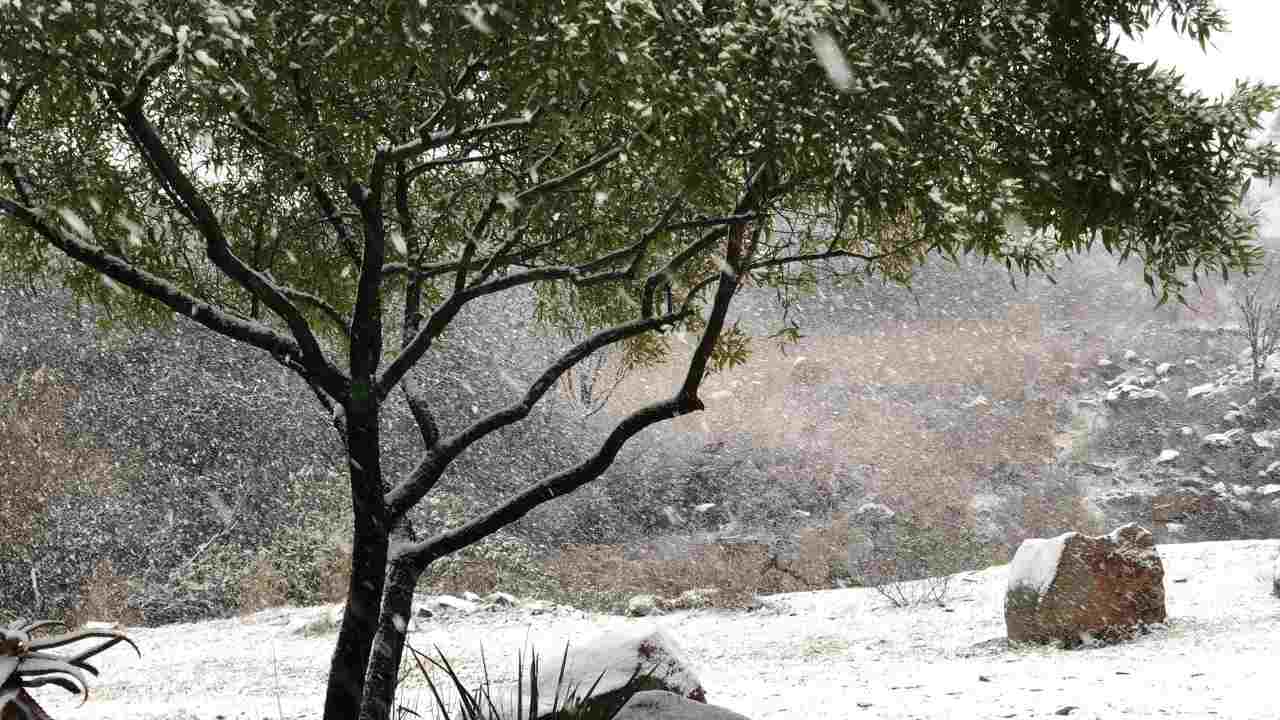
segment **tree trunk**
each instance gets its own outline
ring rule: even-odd
[[[362,538],[357,530],[353,543],[351,576],[347,594],[347,601],[330,667],[323,717],[327,720],[349,720],[357,716],[363,691],[365,671],[377,627],[378,605],[384,586],[387,543],[385,538]]]
[[[386,579],[389,537],[382,494],[377,407],[349,408],[347,412],[347,443],[354,513],[351,573],[344,613],[331,663],[323,717],[327,720],[352,720],[359,713],[366,671],[378,625],[379,607]]]
[[[411,619],[413,594],[421,572],[405,560],[392,561],[388,569],[376,635],[373,640],[364,687],[364,695],[358,720],[390,720],[407,630]]]

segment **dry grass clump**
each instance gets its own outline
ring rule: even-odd
[[[330,603],[345,602],[350,581],[352,550],[350,543],[340,535],[336,534],[328,540],[322,552],[317,553],[315,560],[318,573],[318,585],[317,592],[320,600]]]
[[[0,492],[0,559],[8,559],[5,551],[30,546],[42,537],[49,502],[55,496],[77,492],[101,492],[109,490],[109,459],[104,452],[75,447],[65,433],[64,411],[67,405],[76,400],[76,389],[61,384],[54,373],[40,367],[29,376],[21,376],[15,385],[0,387],[0,465],[4,470],[4,492]]]
[[[620,545],[569,545],[562,547],[559,556],[546,563],[546,571],[561,587],[589,597],[613,598],[642,593],[675,598],[692,591],[715,590],[707,599],[709,604],[721,607],[749,607],[757,594],[832,588],[833,567],[844,567],[846,553],[847,520],[839,519],[829,527],[802,531],[798,558],[781,558],[768,544],[756,543],[690,544],[687,558],[625,558]]]
[[[265,609],[284,605],[287,601],[288,583],[283,574],[278,571],[270,558],[264,554],[259,553],[240,578],[239,586],[238,607],[243,616]]]
[[[83,581],[78,599],[73,608],[68,612],[66,621],[69,626],[76,627],[92,621],[116,623],[123,626],[133,626],[141,624],[142,616],[138,610],[130,606],[129,601],[131,592],[128,578],[116,573],[110,560],[102,559],[94,567],[92,574]]]

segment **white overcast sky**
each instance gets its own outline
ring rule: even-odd
[[[1179,36],[1171,30],[1167,19],[1135,42],[1122,40],[1118,49],[1134,60],[1145,62],[1156,61],[1163,66],[1171,66],[1184,74],[1184,85],[1212,97],[1230,92],[1236,79],[1265,82],[1280,86],[1280,0],[1218,0],[1217,4],[1226,11],[1230,22],[1229,30],[1212,37],[1205,51],[1192,39]],[[1263,236],[1280,235],[1280,202],[1277,198],[1280,183],[1270,183],[1265,186],[1254,183],[1254,194],[1263,204]],[[1269,126],[1272,120],[1266,117],[1263,124]]]
[[[1280,0],[1218,0],[1217,4],[1227,13],[1231,25],[1228,31],[1212,37],[1206,51],[1202,52],[1196,40],[1178,36],[1171,30],[1167,18],[1136,42],[1121,41],[1120,50],[1135,60],[1146,62],[1156,60],[1162,65],[1175,67],[1185,74],[1184,84],[1212,96],[1229,92],[1236,78],[1280,84]]]

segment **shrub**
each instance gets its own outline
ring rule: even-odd
[[[75,590],[86,578],[86,547],[69,548],[74,562],[65,562],[50,540],[51,508],[59,507],[65,497],[92,498],[113,494],[108,457],[101,451],[89,448],[65,434],[64,409],[77,398],[76,390],[63,384],[57,373],[41,367],[29,375],[21,373],[12,386],[0,386],[0,466],[3,470],[4,491],[0,493],[0,605],[37,614],[65,612],[74,600]]]
[[[892,525],[869,534],[871,552],[852,568],[854,576],[861,584],[873,587],[895,607],[907,607],[930,603],[942,604],[948,595],[950,575],[988,563],[992,552],[990,546],[980,541],[969,527],[924,524],[917,519],[898,514],[892,521]]]
[[[270,558],[264,553],[260,552],[246,569],[239,582],[238,605],[241,613],[245,615],[264,609],[284,605],[288,597],[288,582],[285,576],[280,573]]]
[[[127,626],[141,624],[142,614],[130,604],[131,586],[129,579],[116,573],[111,560],[103,559],[97,562],[91,575],[84,580],[78,601],[68,615],[67,624],[73,627],[92,621],[115,622]]]

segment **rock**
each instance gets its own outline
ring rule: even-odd
[[[1126,371],[1106,382],[1109,386],[1132,385],[1136,385],[1146,387],[1156,384],[1157,378],[1148,372],[1143,368],[1135,368]]]
[[[434,614],[452,612],[466,614],[470,614],[479,609],[478,603],[462,598],[450,595],[439,595],[435,596],[420,596],[414,599],[421,603],[419,610],[416,614],[420,617],[430,617]],[[419,611],[424,608],[430,614],[424,615]]]
[[[1154,461],[1157,464],[1163,464],[1171,462],[1177,459],[1181,454],[1179,451],[1171,449],[1164,449]]]
[[[1195,386],[1187,390],[1187,398],[1191,399],[1202,396],[1206,397],[1216,393],[1220,388],[1215,382],[1210,382]]]
[[[1104,379],[1109,380],[1119,376],[1124,372],[1124,368],[1105,357],[1101,357],[1096,364],[1096,370]]]
[[[1244,435],[1246,431],[1242,428],[1236,428],[1225,432],[1208,434],[1201,439],[1201,445],[1205,447],[1223,449],[1233,447],[1238,439]]]
[[[1280,484],[1267,484],[1254,488],[1256,494],[1265,499],[1274,496],[1280,496]],[[1280,461],[1271,464],[1274,466],[1280,465]],[[1271,465],[1267,470],[1271,471]]]
[[[1232,409],[1223,415],[1222,421],[1232,426],[1233,425],[1238,426],[1243,425],[1246,419],[1246,414],[1244,411],[1237,409]]]
[[[678,597],[660,600],[659,605],[665,609],[670,610],[697,609],[706,607],[710,604],[712,596],[717,594],[718,590],[714,588],[703,588],[683,591]]]
[[[1180,429],[1180,434],[1185,437],[1192,436],[1195,432],[1193,428],[1189,426],[1182,426]]]
[[[462,594],[462,598],[467,601],[473,603],[478,603],[482,600],[479,595],[471,591],[467,591]]]
[[[625,615],[633,617],[642,617],[660,614],[660,610],[657,597],[650,594],[641,594],[633,596],[628,600]]]
[[[1126,362],[1132,362],[1138,359],[1138,353],[1130,349],[1124,352],[1123,357]]]
[[[1198,363],[1196,359],[1190,358],[1184,359],[1184,366],[1189,367],[1197,367]]]
[[[1273,449],[1280,444],[1280,430],[1269,430],[1255,432],[1251,434],[1251,440],[1256,447],[1263,449]]]
[[[685,699],[674,693],[654,690],[635,693],[613,720],[749,720],[744,716],[721,707]]]
[[[1165,402],[1169,400],[1168,396],[1160,390],[1152,389],[1129,383],[1125,383],[1109,390],[1105,397],[1105,401],[1110,404],[1124,403],[1133,406],[1148,405],[1157,402]]]
[[[890,508],[883,504],[879,503],[869,502],[862,505],[854,512],[854,519],[860,523],[875,524],[891,521],[897,514]]]
[[[1176,370],[1176,366],[1169,362],[1164,362],[1159,364],[1155,368],[1156,377],[1165,377],[1173,374]]]
[[[610,717],[630,700],[637,690],[662,690],[699,703],[706,703],[705,690],[673,637],[663,629],[651,625],[620,632],[605,633],[575,646],[571,643],[563,663],[563,681],[560,685],[560,705],[569,694],[584,694],[595,685],[594,689],[582,704],[588,717]],[[549,661],[541,664],[538,680],[540,696],[538,712],[535,717],[550,720],[562,663]],[[638,683],[628,685],[638,670],[641,676]],[[516,691],[513,687],[510,706],[514,707]]]
[[[715,503],[706,502],[708,503],[703,503],[693,506],[694,512],[701,515],[716,507]]]
[[[513,596],[507,593],[495,591],[484,597],[483,602],[487,605],[493,607],[513,607],[518,605],[518,600]]]
[[[1112,641],[1127,638],[1143,626],[1166,621],[1163,581],[1163,567],[1150,532],[1134,524],[1122,526],[1106,536],[1092,537],[1073,532],[1049,539],[1032,539],[1022,542],[1010,564],[1005,613],[1008,638],[1011,642],[1060,643],[1068,647],[1095,640]]]

